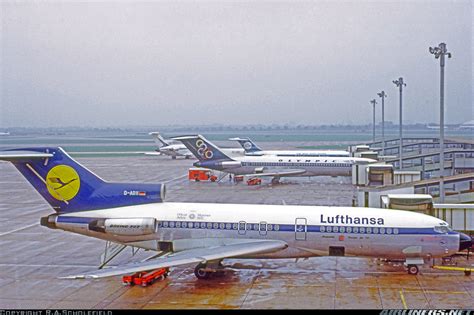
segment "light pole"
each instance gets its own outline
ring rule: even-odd
[[[445,43],[440,43],[438,47],[430,47],[429,52],[434,55],[436,59],[440,59],[440,184],[439,188],[440,192],[440,203],[444,203],[444,199],[445,195],[444,190],[444,76],[445,58],[446,54],[450,59],[452,54],[448,52]]]
[[[406,86],[406,83],[403,82],[403,78],[401,76],[398,80],[394,80],[392,81],[399,89],[399,101],[400,105],[399,112],[399,169],[402,169],[402,96],[403,86]]]
[[[384,91],[379,92],[381,93],[377,93],[378,96],[382,98],[382,153],[383,157],[385,154],[384,149],[385,149],[385,145],[384,128],[384,98],[388,96],[387,95]]]
[[[375,99],[371,100],[370,102],[373,106],[373,144],[375,144],[375,106],[377,103]]]

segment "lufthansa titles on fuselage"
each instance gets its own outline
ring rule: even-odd
[[[370,225],[384,225],[384,220],[383,218],[367,217],[353,217],[349,215],[342,215],[330,216],[322,214],[321,213],[320,219],[322,224],[352,224],[359,225],[357,224]]]

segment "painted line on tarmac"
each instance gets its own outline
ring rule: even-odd
[[[403,290],[406,292],[415,293],[420,293],[439,294],[468,294],[467,292],[457,291],[450,291],[432,290],[426,290],[408,289]]]
[[[45,265],[39,264],[25,264],[11,263],[13,264],[6,263],[2,263],[1,265],[0,263],[0,267],[33,267],[37,268],[38,267],[47,268],[51,267],[56,268],[97,268],[97,265],[53,265],[49,264]]]
[[[36,223],[26,226],[10,231],[3,233],[0,234],[0,236],[2,236],[14,233],[15,232],[30,228],[31,227],[39,225],[39,223]]]
[[[399,293],[401,298],[402,304],[403,302],[404,309],[408,309],[405,299],[404,295],[403,294],[403,289],[401,290],[399,290]]]

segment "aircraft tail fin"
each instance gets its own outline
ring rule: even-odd
[[[170,142],[164,139],[159,132],[150,132],[149,135],[151,135],[153,138],[159,149],[160,148],[164,146],[169,146],[170,144]]]
[[[232,161],[232,159],[224,153],[215,145],[209,141],[201,135],[192,135],[190,136],[184,136],[173,138],[174,140],[178,140],[182,142],[200,162],[209,162],[217,160]]]
[[[250,138],[230,138],[229,140],[235,141],[239,142],[239,143],[245,151],[246,153],[250,153],[262,151],[262,149],[255,144]]]
[[[11,162],[48,203],[59,213],[83,211],[160,202],[164,200],[165,188],[163,184],[115,183],[108,183],[70,157],[61,147],[56,148],[34,148],[0,151],[0,160]]]

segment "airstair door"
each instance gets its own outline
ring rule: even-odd
[[[295,239],[305,241],[307,237],[307,219],[305,218],[296,218],[295,221]]]

